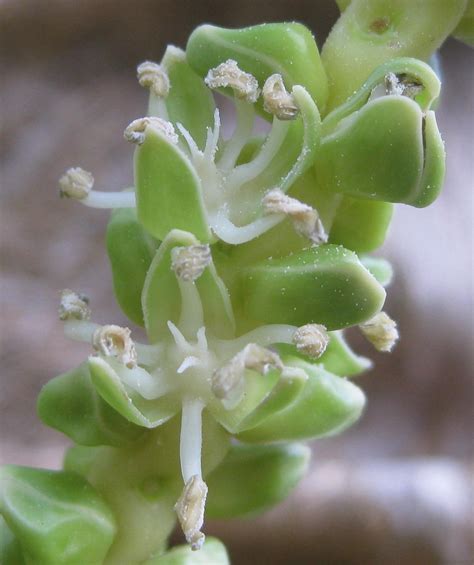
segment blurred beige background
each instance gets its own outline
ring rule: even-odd
[[[131,147],[122,138],[123,127],[144,112],[147,94],[135,82],[135,65],[145,59],[160,60],[167,42],[183,47],[194,26],[206,22],[235,27],[269,21],[296,20],[307,24],[315,33],[320,47],[338,12],[333,1],[275,0],[231,1],[137,0],[133,2],[105,0],[4,0],[0,4],[2,54],[1,223],[2,310],[1,315],[2,360],[0,425],[2,462],[59,467],[65,439],[41,424],[35,414],[35,398],[45,381],[83,360],[87,347],[64,340],[57,316],[58,292],[67,286],[89,295],[98,321],[124,323],[111,294],[111,280],[103,242],[107,213],[85,208],[57,197],[57,179],[68,166],[80,165],[94,173],[97,188],[114,190],[132,182]],[[375,369],[358,379],[369,399],[366,415],[354,428],[339,437],[314,442],[313,470],[288,501],[256,522],[241,521],[210,525],[208,531],[217,533],[229,545],[234,563],[296,563],[326,565],[417,565],[473,563],[474,558],[472,534],[473,388],[472,218],[473,204],[473,51],[451,39],[442,50],[443,96],[437,116],[448,150],[448,172],[445,190],[435,205],[423,211],[399,205],[386,246],[379,252],[394,262],[396,274],[386,308],[399,322],[402,341],[391,356],[376,354],[354,333],[352,343],[376,361]]]

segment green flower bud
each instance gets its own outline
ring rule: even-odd
[[[411,59],[400,59],[390,62],[377,69],[358,92],[343,105],[327,116],[323,124],[324,136],[314,164],[318,183],[334,193],[341,193],[360,198],[405,203],[420,207],[429,205],[438,195],[444,179],[445,161],[444,147],[436,123],[434,112],[428,109],[439,94],[439,80],[428,65]],[[344,231],[338,224],[335,229]],[[382,236],[385,222],[382,221]]]
[[[115,297],[125,314],[135,323],[142,326],[144,325],[141,303],[141,292],[149,266],[159,243],[152,237],[148,233],[137,220],[136,210],[128,208],[114,210],[108,223],[106,239],[108,256],[111,265]]]
[[[365,398],[363,392],[351,382],[327,371],[319,365],[313,365],[295,357],[284,357],[285,364],[303,369],[307,374],[309,378],[302,392],[290,406],[265,420],[261,425],[243,432],[237,436],[242,442],[259,443],[299,440],[333,435],[342,431],[354,423],[360,416],[365,404]]]
[[[130,444],[143,434],[143,428],[137,427],[118,413],[106,402],[99,395],[91,381],[87,364],[82,364],[77,368],[61,375],[49,381],[42,389],[38,398],[37,405],[38,414],[45,424],[64,433],[78,444],[87,446],[104,445],[121,446]]]
[[[209,489],[206,512],[208,518],[232,518],[257,514],[275,505],[285,499],[302,478],[308,469],[311,452],[309,448],[301,444],[258,446],[250,445],[233,445],[225,459],[207,478],[207,482]]]
[[[355,91],[360,87],[370,73],[379,65],[397,57],[408,56],[426,60],[436,51],[458,23],[466,7],[466,0],[430,0],[430,2],[414,2],[410,0],[400,0],[396,2],[389,0],[352,0],[348,6],[346,1],[341,7],[345,9],[329,35],[322,50],[322,58],[329,80],[329,99],[328,106],[330,110],[342,103]]]
[[[146,561],[141,565],[229,565],[230,563],[225,546],[218,539],[211,537],[206,537],[204,544],[198,552],[193,552],[188,545],[183,545],[175,547],[161,555]]]
[[[324,245],[307,249],[282,259],[269,259],[243,269],[238,273],[236,282],[234,308],[239,315],[238,321],[242,325],[253,327],[266,323],[287,323],[297,326],[313,323],[321,324],[330,330],[338,329],[357,324],[371,317],[381,309],[385,299],[385,292],[370,273],[362,266],[355,254],[341,247],[332,245]]]
[[[36,563],[44,565],[78,565],[86,563],[92,565],[101,565],[115,536],[116,530],[115,520],[107,505],[87,481],[74,473],[50,471],[9,465],[2,468],[0,475],[2,486],[0,498],[0,510],[9,528],[21,541],[21,546],[28,563]]]
[[[306,27],[298,23],[272,23],[237,29],[227,29],[209,25],[202,25],[193,32],[188,41],[186,52],[189,63],[201,77],[207,76],[208,70],[229,59],[236,60],[241,69],[253,75],[261,86],[271,74],[281,74],[288,88],[298,84],[303,86],[317,103],[320,110],[324,109],[327,96],[327,81],[324,69],[321,63],[317,46],[311,33]],[[269,116],[264,112],[260,101],[259,110],[265,117]]]

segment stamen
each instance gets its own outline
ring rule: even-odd
[[[94,333],[92,339],[92,344],[95,350],[105,356],[116,357],[122,363],[129,368],[134,368],[137,364],[137,355],[134,343],[130,336],[131,332],[129,328],[115,325],[105,325],[97,329]]]
[[[319,244],[327,242],[328,238],[318,214],[316,210],[294,198],[288,196],[278,189],[271,189],[264,197],[262,201],[264,213],[269,214],[284,214],[291,217],[295,230],[300,234],[309,239],[315,244]]]
[[[60,320],[88,320],[91,314],[91,310],[89,306],[89,300],[85,295],[79,294],[69,289],[66,289],[61,292],[59,311],[59,316]]]
[[[385,352],[390,352],[397,341],[399,337],[396,322],[392,319],[384,312],[380,312],[370,320],[364,323],[359,326],[364,335],[374,346],[378,351]]]
[[[137,66],[137,77],[140,85],[146,88],[149,88],[152,93],[160,98],[164,98],[168,95],[170,86],[168,75],[162,67],[156,63],[150,61],[146,61]]]
[[[252,75],[241,70],[235,60],[230,59],[225,62],[210,70],[204,80],[207,86],[212,89],[224,87],[231,87],[234,91],[235,97],[245,100],[250,103],[255,103],[259,96],[260,92],[256,78]]]
[[[324,352],[329,342],[329,337],[325,325],[315,324],[308,324],[297,329],[293,337],[293,341],[298,351],[315,359],[319,358]]]
[[[264,101],[264,110],[274,115],[281,120],[290,120],[295,119],[299,111],[293,96],[286,90],[281,74],[272,74],[266,81],[263,87],[262,94]]]
[[[61,197],[73,198],[79,200],[86,198],[92,189],[94,184],[94,179],[91,173],[79,167],[75,167],[67,170],[65,174],[59,179],[60,193]]]
[[[231,409],[238,405],[242,398],[245,388],[244,374],[246,369],[253,370],[265,376],[272,369],[283,370],[283,364],[280,358],[276,353],[252,343],[245,345],[243,350],[238,353],[225,365],[213,372],[211,383],[211,388],[214,395],[222,401],[226,409]]]
[[[206,484],[199,475],[194,475],[187,481],[180,497],[175,505],[175,509],[182,529],[185,535],[187,542],[191,544],[192,551],[199,550],[202,546],[206,536],[200,531],[204,521],[204,515],[205,505],[208,489]]]
[[[128,141],[140,145],[144,142],[146,129],[150,126],[154,128],[165,136],[172,143],[177,144],[179,140],[172,123],[157,117],[152,116],[150,117],[145,117],[134,120],[128,125],[124,132],[124,138]]]
[[[202,274],[206,268],[210,264],[212,259],[210,247],[208,244],[201,244],[182,247],[175,247],[172,251],[172,261],[171,268],[182,281],[188,282],[197,280]]]

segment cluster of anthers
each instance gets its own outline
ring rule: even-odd
[[[315,244],[327,242],[327,235],[317,211],[311,207],[285,194],[293,182],[311,164],[310,138],[318,128],[319,111],[307,91],[297,84],[289,93],[280,74],[269,75],[261,90],[254,76],[240,69],[234,60],[229,60],[208,71],[204,82],[211,90],[232,89],[236,111],[236,126],[231,137],[225,141],[221,135],[221,123],[219,109],[214,110],[214,127],[208,127],[205,146],[200,148],[190,132],[180,123],[173,124],[169,119],[166,99],[170,92],[170,82],[164,66],[151,62],[145,62],[138,66],[138,80],[141,85],[150,89],[149,115],[132,121],[124,131],[124,139],[139,146],[145,142],[147,128],[153,129],[175,146],[192,166],[199,181],[207,222],[216,238],[231,244],[245,243],[267,231],[287,217],[292,221],[296,231]],[[72,168],[67,171],[60,181],[61,195],[76,199],[87,206],[102,208],[131,208],[137,205],[138,194],[136,188],[117,192],[100,192],[93,189],[94,180],[91,173],[79,168]],[[292,122],[301,116],[302,121],[300,150],[291,167],[271,186],[259,186],[259,179],[278,161]],[[271,130],[256,156],[246,163],[238,163],[238,158],[253,132],[256,118],[256,104],[262,96],[264,110],[274,116]]]

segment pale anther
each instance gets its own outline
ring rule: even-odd
[[[191,550],[197,550],[201,548],[205,539],[205,535],[200,531],[203,524],[205,505],[208,489],[206,484],[199,475],[193,475],[187,482],[180,497],[174,507],[182,529],[187,541],[191,546]]]
[[[69,289],[66,289],[61,292],[59,311],[59,318],[64,321],[73,319],[78,320],[86,320],[90,318],[91,313],[88,298]]]
[[[194,281],[200,277],[207,266],[211,263],[212,259],[210,247],[208,244],[200,244],[182,247],[175,247],[172,251],[172,263],[171,267],[178,277],[185,282]]]
[[[399,337],[399,335],[396,322],[392,319],[384,312],[380,312],[370,320],[364,323],[359,326],[364,335],[374,346],[379,351],[386,352],[390,352],[397,341]]]
[[[244,100],[250,103],[255,103],[259,96],[260,92],[257,79],[252,75],[240,69],[235,60],[230,59],[225,62],[210,70],[204,80],[206,84],[209,88],[214,89],[225,87],[231,87],[234,91],[236,97]]]
[[[278,189],[272,189],[266,193],[262,201],[264,214],[284,214],[290,217],[297,232],[303,236],[311,240],[313,243],[318,244],[327,242],[328,238],[318,214],[316,210],[294,198],[290,197]]]
[[[319,358],[325,351],[329,342],[329,336],[325,326],[320,324],[307,324],[297,329],[293,337],[293,341],[298,351],[314,359]]]
[[[72,198],[81,200],[87,197],[92,189],[94,184],[94,179],[91,173],[79,167],[74,167],[67,170],[65,174],[59,179],[60,195],[62,197]]]
[[[274,115],[281,120],[291,120],[297,117],[299,110],[292,95],[286,90],[281,74],[272,74],[266,81],[262,90],[262,95],[264,103],[264,110]]]
[[[176,145],[178,142],[178,137],[172,123],[157,117],[144,117],[132,121],[127,127],[124,132],[124,137],[127,141],[141,145],[145,139],[145,134],[147,127],[152,127],[160,132],[170,141]]]
[[[94,333],[92,339],[92,345],[97,352],[105,356],[118,358],[117,359],[128,368],[134,368],[137,364],[137,354],[134,342],[130,337],[131,333],[130,329],[126,327],[122,327],[115,325],[106,325],[97,329]]]
[[[150,61],[146,61],[137,66],[137,77],[140,85],[146,88],[149,88],[152,93],[161,98],[165,98],[169,92],[170,85],[168,76],[166,72],[159,64]]]

